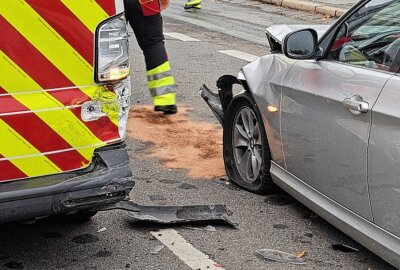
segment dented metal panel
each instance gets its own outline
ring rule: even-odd
[[[245,66],[242,70],[246,80],[249,90],[252,94],[262,116],[268,139],[272,157],[274,161],[283,167],[285,166],[280,129],[281,125],[280,120],[281,96],[281,86],[283,81],[291,67],[296,61],[288,58],[281,54],[274,54],[270,55],[264,56],[253,62]],[[268,108],[276,108],[276,110],[269,110]]]
[[[282,43],[286,35],[294,31],[309,28],[316,30],[319,38],[323,36],[331,26],[329,25],[274,25],[272,26],[267,28],[266,31],[267,35],[273,38],[280,43]]]

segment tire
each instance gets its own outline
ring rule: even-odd
[[[267,138],[262,119],[258,109],[250,94],[247,91],[234,97],[226,110],[223,132],[223,151],[225,167],[228,177],[235,183],[244,189],[254,193],[263,194],[269,194],[277,191],[277,187],[273,182],[270,174],[271,156]]]

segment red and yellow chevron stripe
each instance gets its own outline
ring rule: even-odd
[[[0,43],[0,181],[6,181],[53,174],[87,167],[91,163],[94,150],[99,147],[120,140],[118,129],[118,99],[116,94],[107,87],[94,84],[94,33],[98,24],[109,17],[116,14],[116,0],[1,0],[0,5],[0,28],[2,32]],[[85,101],[98,100],[108,104],[109,111],[107,116],[91,122],[84,122],[81,118],[81,106]]]

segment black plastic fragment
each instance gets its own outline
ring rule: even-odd
[[[359,252],[359,249],[353,247],[345,244],[334,244],[330,247],[332,247],[332,249],[339,251],[348,253],[353,252]]]
[[[237,229],[237,224],[230,221],[227,217],[232,213],[225,207],[227,206],[221,204],[211,205],[202,205],[180,206],[145,206],[136,204],[131,201],[122,201],[111,205],[93,210],[99,211],[118,210],[125,210],[131,219],[137,221],[144,221],[165,224],[184,224],[202,222],[223,222]]]

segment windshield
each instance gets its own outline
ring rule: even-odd
[[[342,25],[335,41],[333,44],[329,54],[330,59],[336,60],[357,65],[389,71],[400,47],[400,0],[374,0],[369,2],[355,13]]]

